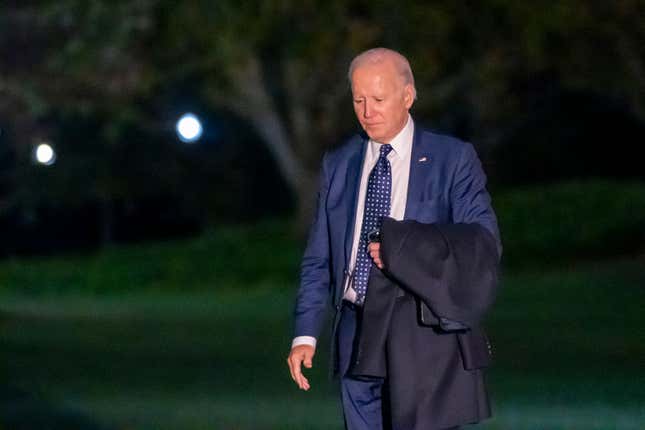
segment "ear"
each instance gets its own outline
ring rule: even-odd
[[[406,84],[404,88],[404,101],[406,109],[410,109],[412,105],[414,102],[414,94],[415,94],[413,86],[410,84]]]

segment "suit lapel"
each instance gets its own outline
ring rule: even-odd
[[[423,130],[419,126],[415,125],[413,143],[411,155],[408,188],[404,219],[415,219],[418,213],[419,205],[423,198],[424,186],[426,182],[426,178],[430,171],[431,163],[432,159],[422,139]]]
[[[355,220],[358,202],[358,197],[360,185],[360,179],[362,175],[363,162],[365,158],[365,154],[367,149],[367,139],[362,139],[361,143],[357,147],[356,151],[351,155],[348,161],[347,172],[347,184],[346,188],[347,192],[347,223],[345,227],[345,238],[344,255],[345,267],[348,267],[351,255],[351,251],[354,233]]]

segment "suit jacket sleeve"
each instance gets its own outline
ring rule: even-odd
[[[328,219],[326,213],[326,204],[329,187],[328,159],[326,155],[323,159],[320,177],[320,182],[316,208],[312,225],[310,229],[307,243],[301,265],[300,286],[296,297],[295,312],[295,336],[307,336],[318,337],[324,324],[326,306],[329,299],[329,291],[331,279],[330,248],[328,224]]]
[[[451,189],[452,217],[453,223],[479,224],[490,232],[495,241],[498,256],[501,257],[502,247],[496,216],[492,207],[490,196],[486,189],[486,176],[476,152],[471,144],[464,144],[455,171]]]

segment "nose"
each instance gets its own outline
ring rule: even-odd
[[[368,103],[368,101],[366,99],[363,104],[363,114],[364,118],[370,118],[372,115],[372,110],[371,103]]]

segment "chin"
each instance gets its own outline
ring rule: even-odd
[[[380,141],[385,137],[382,133],[378,133],[373,130],[370,130],[366,128],[363,128],[365,132],[371,140],[382,142]]]

